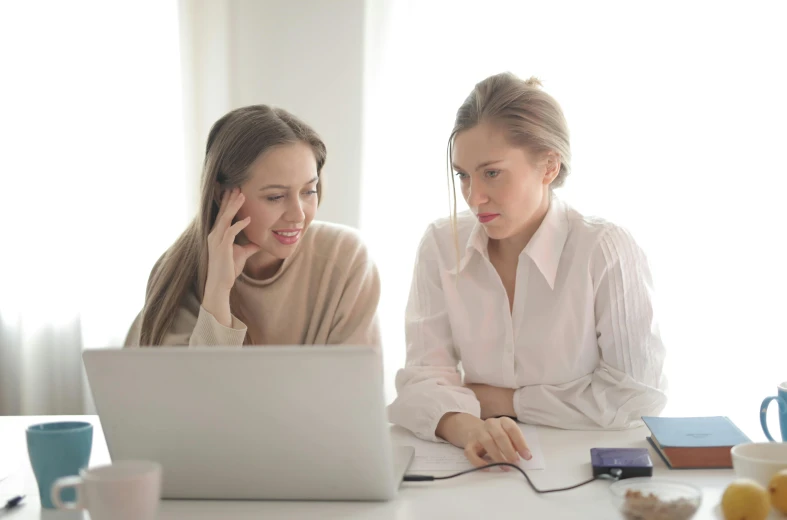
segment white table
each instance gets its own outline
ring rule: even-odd
[[[518,472],[478,472],[451,480],[427,483],[404,483],[396,500],[384,503],[246,501],[162,501],[159,520],[198,520],[209,519],[250,520],[282,518],[313,519],[369,519],[382,520],[437,519],[526,518],[549,519],[576,518],[614,519],[619,517],[610,500],[609,481],[598,481],[574,490],[538,496]],[[528,473],[538,488],[564,487],[591,477],[589,454],[590,447],[648,447],[655,466],[654,476],[692,483],[703,489],[703,504],[695,519],[717,518],[717,505],[724,488],[734,477],[732,470],[669,470],[645,440],[648,429],[606,432],[568,431],[539,427],[539,436],[548,469]],[[15,461],[18,469],[12,476],[0,482],[0,498],[2,502],[17,494],[26,494],[25,505],[0,515],[0,520],[88,519],[88,514],[41,510],[35,479],[27,457],[25,431],[28,425],[43,422],[65,420],[85,420],[94,424],[94,440],[90,466],[108,463],[110,458],[98,417],[44,417],[22,416],[18,417],[0,417],[0,474],[10,461]],[[394,427],[393,434],[397,442],[406,441],[410,433]]]

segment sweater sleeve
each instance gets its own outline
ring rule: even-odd
[[[195,295],[190,292],[183,304],[177,311],[172,324],[159,346],[242,346],[247,330],[246,325],[232,315],[232,327],[226,327],[218,322],[215,317],[200,305]],[[134,321],[127,335],[124,345],[126,347],[140,347],[141,317],[141,312]]]
[[[333,319],[326,344],[339,344],[378,346],[382,344],[377,309],[380,298],[380,279],[376,265],[370,258],[367,250],[363,244],[358,242],[356,251],[352,254],[344,284],[340,290],[341,294]]]
[[[553,385],[530,385],[517,390],[514,397],[514,407],[520,421],[563,428],[582,429],[621,429],[640,425],[642,415],[658,415],[666,404],[666,378],[663,372],[665,353],[654,311],[651,275],[645,255],[627,232],[615,226],[602,236],[593,254],[590,267],[595,293],[596,332],[601,361],[593,373],[574,381]]]

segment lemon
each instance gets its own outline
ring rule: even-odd
[[[755,481],[750,479],[735,479],[726,489],[723,495],[721,504],[723,513],[726,520],[764,520],[768,517],[771,506],[769,493],[764,487]],[[783,489],[787,492],[787,486]]]
[[[768,488],[770,495],[770,500],[773,507],[783,514],[787,515],[787,468],[776,473],[770,480]]]

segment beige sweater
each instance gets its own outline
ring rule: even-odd
[[[380,295],[380,284],[378,272],[357,232],[348,227],[317,221],[311,223],[295,252],[285,260],[277,273],[271,279],[255,280],[243,274],[235,281],[241,312],[246,324],[233,315],[231,328],[225,327],[203,308],[193,292],[187,294],[163,343],[167,346],[241,346],[248,331],[256,345],[352,344],[361,345],[380,345],[381,341],[376,311]],[[139,346],[141,314],[133,323],[124,346]]]

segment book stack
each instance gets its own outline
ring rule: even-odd
[[[687,469],[732,468],[731,450],[733,446],[752,441],[726,416],[699,417],[656,417],[644,416],[642,418],[652,434],[646,438],[671,469]]]

